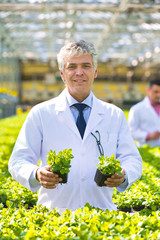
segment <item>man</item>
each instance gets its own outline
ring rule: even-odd
[[[158,146],[160,146],[160,80],[156,79],[154,79],[149,82],[149,86],[146,90],[147,92],[147,96],[142,101],[131,107],[129,114],[128,120],[130,129],[133,137],[137,142],[137,146],[141,146],[145,144],[149,145],[153,147]]]
[[[33,107],[28,116],[21,130],[9,162],[9,170],[13,178],[32,191],[39,190],[38,203],[44,205],[49,208],[57,207],[62,211],[66,209],[74,210],[83,206],[88,202],[93,206],[103,209],[116,210],[117,208],[112,201],[113,187],[117,187],[117,191],[123,191],[139,178],[142,173],[142,160],[132,138],[123,112],[117,107],[111,104],[98,100],[93,94],[91,89],[94,79],[97,75],[97,64],[96,53],[93,45],[82,40],[82,41],[70,43],[63,47],[58,55],[58,63],[61,76],[66,86],[65,90],[57,97]],[[99,145],[104,151],[104,156],[110,156],[114,153],[116,158],[121,161],[122,173],[122,177],[117,174],[105,180],[106,187],[98,187],[94,181],[96,169],[95,164],[98,164],[100,155],[99,150]],[[71,168],[68,177],[68,182],[65,184],[60,184],[61,180],[57,174],[52,173],[47,165],[47,158],[46,156],[51,149],[57,152],[71,148],[74,157],[71,162]],[[76,123],[80,113],[75,106],[78,103],[82,103],[87,105],[83,111],[83,115],[86,126],[83,137],[82,129],[78,130]],[[38,159],[41,159],[41,167],[37,168]],[[100,137],[98,141],[98,147],[95,137]]]

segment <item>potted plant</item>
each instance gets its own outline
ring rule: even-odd
[[[104,157],[102,154],[99,158],[99,162],[97,165],[96,163],[97,169],[94,180],[97,184],[99,186],[107,186],[104,183],[104,182],[107,178],[112,176],[112,175],[116,173],[122,176],[121,170],[123,169],[120,166],[120,161],[116,159],[114,154],[110,156],[112,157]]]
[[[50,150],[50,151],[47,156],[47,162],[50,167],[52,172],[55,173],[56,173],[62,178],[62,182],[60,183],[66,183],[67,181],[68,174],[70,170],[69,169],[71,166],[71,160],[73,157],[72,153],[72,149],[64,149],[66,150],[60,151],[57,155],[55,151]]]

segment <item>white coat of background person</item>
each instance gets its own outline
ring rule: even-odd
[[[128,121],[130,130],[134,139],[137,143],[138,147],[142,146],[146,144],[151,146],[153,147],[160,146],[160,80],[158,79],[152,79],[149,83],[149,85],[146,90],[147,90],[147,96],[140,102],[131,107],[131,108],[129,112]]]
[[[57,97],[34,106],[29,113],[24,123],[17,139],[16,143],[9,161],[9,170],[13,178],[24,186],[32,191],[39,191],[38,198],[38,204],[42,204],[49,208],[54,208],[56,207],[62,211],[66,209],[74,210],[81,207],[84,207],[87,202],[91,205],[103,209],[116,210],[117,208],[112,200],[113,191],[113,187],[116,187],[118,191],[124,191],[142,176],[142,159],[131,136],[125,116],[122,110],[112,104],[107,103],[100,100],[95,97],[91,90],[94,79],[97,75],[97,56],[93,45],[82,40],[80,41],[67,44],[60,51],[57,58],[61,76],[66,86],[63,92]],[[91,133],[95,134],[99,131],[101,144],[104,150],[104,155],[109,157],[113,154],[121,162],[122,172],[122,177],[115,173],[111,178],[107,178],[105,182],[106,187],[98,187],[94,181],[96,169],[95,164],[98,164],[100,155],[95,138]],[[60,184],[61,178],[56,174],[51,172],[49,166],[47,166],[47,155],[51,148],[57,152],[71,148],[74,157],[71,161],[71,168],[68,177],[68,182],[65,184]],[[72,105],[78,102],[89,105],[83,112],[86,123],[86,127],[83,139],[76,125],[77,111]],[[41,159],[41,166],[37,167],[38,160]]]

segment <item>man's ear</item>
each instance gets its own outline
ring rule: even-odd
[[[64,75],[62,71],[60,71],[61,79],[62,77],[63,82],[65,82],[64,77]]]
[[[95,71],[94,78],[96,78],[98,73],[97,67]]]
[[[150,88],[148,86],[146,89],[146,90],[147,95],[150,91]]]

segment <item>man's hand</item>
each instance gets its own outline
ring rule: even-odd
[[[148,134],[147,139],[148,140],[156,140],[160,138],[160,132],[159,131],[155,131],[155,132]]]
[[[50,171],[50,167],[48,166],[44,166],[46,167],[39,168],[36,173],[36,178],[41,184],[44,188],[51,189],[56,188],[56,184],[57,184],[62,181],[62,178],[59,178],[59,176],[57,174],[53,173]]]
[[[121,172],[122,173],[122,177],[116,173],[117,174],[112,175],[111,177],[106,179],[104,182],[105,183],[107,187],[117,187],[123,182],[125,177],[125,172],[123,168]]]

